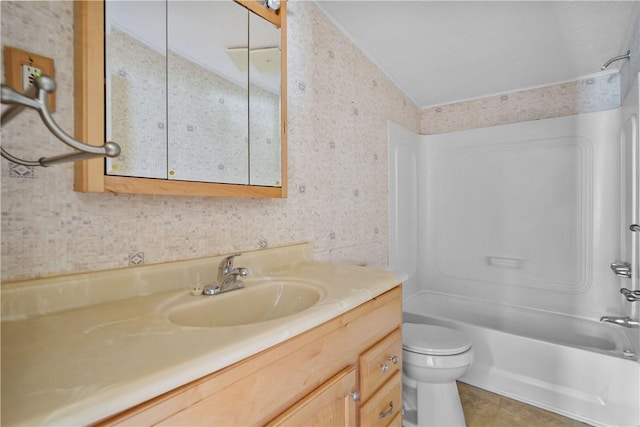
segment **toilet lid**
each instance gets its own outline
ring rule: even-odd
[[[452,355],[462,353],[469,349],[472,343],[465,335],[460,332],[453,329],[434,325],[406,323],[403,326],[403,349],[417,353],[436,355]]]

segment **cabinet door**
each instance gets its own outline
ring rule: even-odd
[[[340,372],[268,424],[266,426],[355,426],[356,408],[356,403],[350,394],[356,390],[356,373],[355,368],[351,366]]]

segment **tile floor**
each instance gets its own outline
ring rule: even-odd
[[[589,425],[518,401],[466,384],[458,382],[458,388],[465,416],[467,427],[588,427]]]

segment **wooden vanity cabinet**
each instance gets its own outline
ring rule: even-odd
[[[401,426],[401,325],[402,321],[401,286],[397,287],[351,310],[304,333],[205,377],[166,393],[97,424],[101,426],[122,425],[167,425],[176,426],[265,425],[280,426],[303,425],[342,425]]]

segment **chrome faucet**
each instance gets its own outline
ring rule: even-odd
[[[233,263],[234,258],[241,255],[239,252],[233,255],[225,257],[219,264],[217,281],[204,287],[203,292],[204,295],[213,295],[239,289],[244,288],[244,283],[240,280],[238,280],[238,276],[245,277],[251,272],[249,270],[243,267],[234,268]]]
[[[629,317],[619,317],[607,316],[603,316],[599,321],[607,323],[612,323],[618,325],[629,328],[639,328],[639,322]]]

